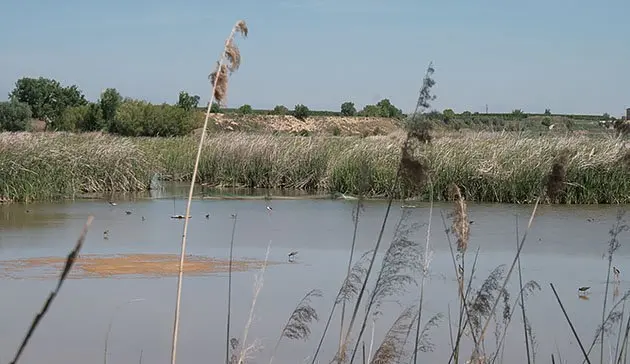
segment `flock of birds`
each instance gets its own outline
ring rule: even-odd
[[[298,254],[298,251],[291,251],[288,255],[288,261],[292,263],[295,262],[295,259]],[[173,219],[183,219],[186,217],[183,215],[175,214],[170,217]],[[105,230],[103,233],[103,239],[108,241],[109,237],[109,230]],[[125,215],[131,215],[133,211],[129,210],[125,210]],[[112,201],[107,202],[112,206],[117,206],[117,203]],[[210,218],[210,213],[205,213],[205,217],[208,221]],[[273,211],[271,206],[267,205],[266,208],[269,212]],[[236,218],[237,214],[231,214],[231,218]],[[146,220],[144,216],[142,216],[142,221]],[[187,217],[192,218],[190,215]]]

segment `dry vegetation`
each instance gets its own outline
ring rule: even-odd
[[[227,114],[213,114],[212,117],[214,124],[213,128],[217,130],[236,131],[275,132],[300,133],[306,132],[316,134],[330,134],[337,133],[341,135],[373,135],[388,134],[397,130],[400,128],[399,122],[392,118],[376,117],[360,117],[324,116],[310,116],[303,121],[291,115],[249,115]]]
[[[571,203],[624,203],[630,201],[630,169],[628,148],[623,140],[610,137],[592,137],[581,135],[557,136],[520,136],[514,133],[450,133],[434,136],[432,144],[423,152],[434,183],[433,198],[446,201],[450,184],[457,183],[468,201],[530,203],[545,189],[550,188],[550,202]],[[52,134],[0,133],[0,194],[4,199],[23,200],[66,198],[89,192],[142,190],[148,188],[152,173],[159,173],[165,180],[190,181],[196,150],[193,137],[163,138],[129,138],[95,134]],[[197,182],[210,186],[221,186],[296,189],[357,194],[361,185],[367,185],[366,195],[374,197],[386,195],[394,181],[399,151],[404,135],[396,132],[386,136],[354,137],[267,135],[243,133],[216,133],[208,136],[204,143],[199,165]],[[417,194],[428,200],[429,188],[410,189],[402,179],[404,198]],[[556,177],[551,181],[547,177],[553,168]]]

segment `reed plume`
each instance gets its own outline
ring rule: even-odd
[[[350,361],[352,362],[357,352],[360,341],[367,325],[370,313],[374,320],[381,314],[381,306],[384,299],[390,297],[400,294],[405,292],[408,284],[417,284],[413,273],[418,273],[420,268],[417,263],[420,259],[421,254],[420,245],[409,237],[420,227],[420,223],[408,223],[412,212],[408,209],[404,209],[402,213],[395,230],[393,239],[384,255],[380,270],[366,306],[365,314],[355,344]]]
[[[232,29],[231,33],[226,40],[223,51],[217,64],[217,68],[209,77],[212,84],[212,93],[207,107],[206,114],[202,131],[198,145],[196,158],[191,179],[182,235],[180,259],[174,319],[172,339],[171,358],[171,364],[175,364],[176,360],[181,297],[184,263],[186,249],[187,233],[194,187],[197,177],[200,159],[206,135],[211,108],[214,101],[223,102],[227,93],[228,77],[229,73],[235,71],[240,65],[241,58],[240,53],[233,40],[236,33],[240,33],[245,38],[249,32],[246,24],[243,20],[239,20]]]
[[[454,209],[451,214],[452,220],[452,226],[451,230],[456,238],[458,255],[463,256],[468,246],[470,229],[470,222],[468,216],[467,206],[466,202],[462,196],[460,188],[455,184],[451,184],[451,194],[454,201]]]
[[[310,364],[315,364],[317,358],[323,344],[324,339],[328,331],[336,307],[340,304],[346,303],[356,297],[360,290],[361,285],[367,274],[367,270],[366,263],[368,263],[372,251],[367,251],[355,262],[351,269],[351,272],[345,278],[338,292],[330,312],[323,332]],[[341,355],[337,355],[334,361],[337,361],[343,357]]]
[[[412,327],[413,327],[417,310],[417,306],[410,306],[403,310],[387,332],[382,342],[379,346],[369,364],[391,364],[400,363],[405,353],[405,346]]]
[[[283,337],[293,340],[306,340],[310,335],[311,331],[310,326],[313,321],[318,321],[319,319],[317,312],[311,305],[312,299],[316,297],[322,297],[322,291],[315,289],[307,293],[300,301],[290,316],[287,322],[283,328],[274,348],[270,359],[269,364],[272,364],[279,345]]]
[[[567,183],[567,167],[569,160],[567,151],[562,151],[553,163],[550,171],[547,177],[546,189],[548,197],[551,203],[558,203],[566,189]]]

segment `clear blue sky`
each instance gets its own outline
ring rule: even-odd
[[[490,112],[507,112],[519,107],[527,112],[543,112],[546,107],[557,113],[578,113],[622,115],[626,107],[630,107],[630,0],[589,1],[581,0],[476,1],[464,0],[438,1],[400,0],[235,0],[231,1],[115,0],[104,1],[84,0],[45,1],[40,0],[9,0],[2,3],[0,18],[0,99],[5,99],[18,78],[43,76],[56,79],[65,84],[77,84],[90,100],[96,100],[103,88],[116,87],[123,95],[155,102],[175,102],[180,89],[201,96],[204,105],[210,92],[207,76],[212,70],[224,41],[235,21],[244,18],[250,29],[249,38],[237,40],[243,57],[241,69],[233,75],[228,94],[228,105],[235,107],[247,102],[255,108],[269,108],[281,103],[291,108],[300,102],[314,109],[338,110],[342,101],[354,101],[358,108],[386,97],[406,112],[413,109],[422,77],[429,62],[434,61],[437,99],[433,104],[434,109],[454,108],[457,113],[467,110],[483,112],[487,103]]]

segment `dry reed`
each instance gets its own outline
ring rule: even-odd
[[[227,92],[228,80],[228,66],[230,72],[234,72],[240,65],[240,53],[233,41],[234,36],[238,33],[246,37],[248,33],[248,28],[243,20],[239,20],[232,29],[230,34],[226,40],[224,48],[217,65],[217,69],[209,76],[212,82],[212,93],[207,107],[206,114],[202,131],[198,145],[189,191],[183,229],[181,245],[180,266],[178,278],[175,309],[172,341],[171,360],[171,364],[176,364],[177,346],[182,285],[187,233],[191,206],[196,178],[208,126],[209,117],[211,112],[211,106],[215,100],[220,103],[224,100]],[[227,61],[229,65],[224,64]]]

